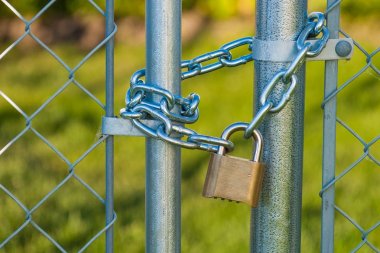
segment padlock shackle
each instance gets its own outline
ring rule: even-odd
[[[263,147],[263,139],[261,133],[256,129],[254,129],[252,136],[256,144],[255,153],[254,151],[253,161],[258,162],[261,160],[262,151]],[[229,140],[230,136],[234,133],[238,131],[245,131],[249,125],[248,123],[240,122],[236,122],[227,127],[223,132],[221,138],[227,140]],[[218,150],[217,154],[223,155],[226,154],[226,149],[224,146],[220,146]]]

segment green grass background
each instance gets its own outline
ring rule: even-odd
[[[196,253],[203,252],[247,252],[249,245],[249,220],[250,210],[247,206],[201,198],[201,192],[209,158],[206,152],[183,150],[182,169],[182,252]],[[115,227],[115,252],[144,252],[144,191],[145,187],[144,142],[143,138],[115,137],[115,207],[118,217]],[[200,119],[192,128],[204,134],[217,135],[229,124],[236,121],[249,121],[252,115],[253,73],[252,63],[236,68],[223,70],[184,81],[182,85],[183,95],[195,92],[201,96]],[[302,226],[302,252],[319,252],[320,238],[320,199],[318,195],[321,187],[322,121],[323,80],[324,64],[308,62],[306,90]],[[71,84],[32,121],[32,126],[42,134],[73,163],[99,138],[102,109],[75,86]],[[67,165],[45,144],[29,131],[0,157],[0,183],[10,190],[29,208],[37,203],[68,174]],[[75,252],[104,226],[104,206],[75,180],[71,179],[33,214],[33,220],[70,252]],[[67,72],[46,52],[40,49],[26,50],[19,46],[0,61],[0,90],[14,100],[27,114],[31,114],[62,85],[67,81]],[[336,203],[366,230],[380,220],[379,188],[380,178],[379,167],[366,158],[336,185]],[[379,76],[372,70],[367,70],[338,96],[338,115],[368,142],[380,133]],[[183,58],[186,59],[217,48],[225,42],[254,33],[250,22],[235,18],[228,21],[210,22],[195,39],[183,46]],[[117,43],[115,51],[115,105],[116,111],[124,106],[123,102],[129,78],[133,71],[144,66],[144,44],[129,39],[126,43]],[[104,145],[100,145],[75,167],[76,174],[104,197]],[[76,79],[104,103],[104,49],[93,56],[76,74]],[[54,246],[34,228],[29,225],[4,247],[0,252],[57,252]],[[337,173],[341,172],[362,155],[364,147],[341,126],[337,126]],[[25,215],[9,196],[0,191],[0,242],[25,221]],[[25,127],[25,120],[0,96],[0,149]],[[361,233],[348,221],[336,214],[335,238],[336,252],[349,252],[361,242]],[[339,79],[341,84],[366,64],[365,58],[357,49],[352,60],[340,62]],[[51,45],[70,67],[76,65],[86,53],[69,44]],[[346,28],[359,37],[365,48],[371,51],[378,47],[380,41],[371,34],[365,34],[346,20]],[[236,139],[238,147],[237,153],[248,157],[251,143]],[[87,252],[105,252],[103,235],[91,245]],[[380,248],[380,228],[368,235],[368,240]],[[379,143],[371,146],[371,154],[380,159]],[[372,60],[379,69],[380,60],[378,56]],[[372,252],[366,245],[358,252]],[[1,43],[1,51],[8,43]]]

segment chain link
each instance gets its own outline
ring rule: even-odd
[[[253,38],[249,37],[245,38],[241,38],[237,40],[231,42],[224,45],[219,49],[196,57],[191,60],[184,61],[180,64],[182,69],[187,69],[187,71],[182,72],[181,76],[183,80],[189,78],[211,72],[227,66],[228,67],[233,67],[238,66],[244,64],[253,60],[251,52],[249,54],[243,55],[233,60],[232,50],[241,47],[246,47],[250,51],[252,51],[252,46]],[[213,60],[217,60],[216,62],[203,66],[202,63]]]
[[[216,152],[221,145],[229,151],[233,150],[234,145],[231,141],[221,138],[198,134],[194,131],[180,124],[191,124],[197,121],[199,117],[199,108],[200,98],[197,94],[193,93],[186,97],[176,96],[169,91],[159,86],[145,83],[143,79],[146,72],[143,68],[132,75],[130,83],[131,87],[126,94],[126,108],[121,110],[121,117],[132,120],[134,125],[149,137],[157,138],[172,144],[189,149],[198,149],[212,152]],[[253,119],[247,126],[244,133],[244,138],[250,138],[255,130],[268,113],[276,113],[282,110],[290,99],[297,85],[298,81],[296,74],[299,69],[304,63],[306,58],[318,56],[325,46],[329,37],[329,32],[325,25],[325,18],[323,13],[311,13],[308,18],[308,23],[299,35],[296,43],[298,51],[297,55],[287,68],[277,73],[264,89],[259,99],[260,108]],[[247,47],[247,51],[252,51],[253,38],[247,37],[227,43],[217,50],[200,55],[190,60],[181,61],[181,76],[182,80],[214,71],[224,67],[233,67],[245,64],[253,60],[251,52],[234,58],[231,51],[241,47]],[[282,95],[281,99],[276,103],[271,100],[271,93],[280,82],[288,87]],[[143,124],[142,119],[155,119],[158,123],[156,129]],[[159,103],[147,101],[147,94],[153,94],[161,98]],[[314,44],[306,41],[310,38],[315,38]],[[316,37],[322,34],[320,38]]]

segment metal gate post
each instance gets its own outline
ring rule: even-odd
[[[323,145],[323,165],[322,180],[323,188],[335,179],[335,163],[336,147],[335,143],[336,137],[336,96],[327,101],[324,106]],[[322,192],[322,223],[321,246],[321,252],[334,252],[334,225],[335,203],[335,189],[334,185],[332,185]],[[326,61],[325,68],[325,92],[324,97],[327,98],[330,94],[336,90],[337,86],[338,60],[333,60],[331,61]],[[330,38],[335,39],[339,38],[339,24],[340,6],[338,5],[327,13],[327,25],[330,32]],[[328,0],[328,7],[335,5],[340,0]]]
[[[180,226],[181,214],[180,207],[181,181],[180,158],[181,155],[180,148],[156,139],[146,138],[146,252],[151,253],[180,253],[180,237],[181,239]],[[147,84],[153,84],[161,86],[175,94],[180,94],[180,83],[181,79],[180,74],[181,48],[181,0],[146,0],[146,41],[147,59],[146,78]],[[152,99],[159,103],[158,98],[154,97]]]
[[[260,128],[264,138],[264,148],[263,159],[267,167],[264,179],[263,187],[258,208],[252,209],[251,230],[251,252],[259,253],[266,252],[300,252],[302,183],[303,147],[304,97],[305,68],[301,67],[297,75],[299,81],[297,87],[288,104],[279,113],[267,114]],[[276,0],[256,0],[256,38],[265,41],[294,41],[307,22],[307,0],[290,0],[286,1]],[[259,108],[259,96],[274,74],[288,66],[290,62],[255,61],[255,100],[256,108]],[[287,87],[281,83],[276,86],[271,98],[274,103],[278,102]]]
[[[105,141],[106,149],[106,198],[105,202],[106,214],[106,225],[110,224],[114,218],[114,136],[109,135]],[[105,108],[107,117],[114,117],[114,38],[112,37],[106,44],[106,106]],[[114,0],[106,0],[106,9],[105,13],[106,19],[106,38],[113,32],[115,27],[114,18]],[[114,253],[113,241],[114,243],[113,229],[113,225],[106,230],[106,253]]]

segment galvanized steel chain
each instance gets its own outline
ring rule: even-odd
[[[157,138],[175,145],[190,149],[199,149],[213,152],[217,152],[220,145],[232,151],[234,145],[231,141],[216,137],[199,134],[192,130],[181,125],[195,123],[199,117],[199,106],[200,98],[197,94],[193,93],[186,97],[174,95],[169,91],[156,85],[146,83],[141,79],[145,77],[145,68],[133,74],[130,81],[130,88],[126,95],[126,107],[120,111],[121,118],[130,119],[137,128],[150,137]],[[308,18],[308,22],[297,39],[297,47],[298,53],[287,69],[282,70],[273,77],[262,93],[259,101],[261,106],[253,120],[248,125],[244,133],[244,138],[250,138],[257,127],[268,113],[275,113],[280,111],[290,99],[298,82],[296,73],[307,57],[314,57],[320,54],[326,44],[329,37],[329,32],[325,25],[325,18],[323,13],[311,13]],[[251,53],[234,58],[230,51],[239,47],[247,47],[248,51],[252,51],[252,38],[248,37],[233,41],[224,45],[219,49],[181,62],[181,69],[185,69],[181,74],[182,80],[211,72],[224,67],[234,67],[244,64],[253,60]],[[289,86],[277,104],[270,100],[270,94],[279,82]],[[144,119],[154,119],[160,123],[155,128],[143,123]],[[159,103],[153,102],[146,97],[153,94],[162,97]],[[315,43],[306,42],[311,38],[315,38]],[[204,65],[203,64],[211,61],[211,63]]]
[[[307,57],[316,57],[321,53],[329,38],[329,32],[325,24],[325,17],[323,13],[315,12],[309,15],[307,24],[298,37],[296,42],[298,53],[287,69],[285,69],[277,73],[270,81],[261,94],[259,102],[261,106],[257,113],[244,132],[244,137],[249,138],[268,113],[275,113],[281,111],[290,99],[297,85],[298,81],[296,73],[303,64]],[[270,99],[270,95],[273,89],[281,82],[289,87],[282,95],[280,101],[276,104]],[[310,39],[311,38],[316,38],[313,44],[305,40]],[[321,34],[321,38],[317,38]]]
[[[191,60],[186,60],[181,62],[181,68],[187,68],[187,71],[183,72],[181,76],[183,80],[184,79],[207,73],[221,68],[226,66],[229,67],[233,67],[238,66],[244,64],[253,60],[251,53],[239,57],[234,60],[232,55],[231,50],[235,49],[239,47],[247,47],[249,51],[252,51],[252,43],[253,39],[250,37],[246,37],[231,42],[224,45],[219,49],[196,57]],[[201,63],[213,60],[214,58],[218,61],[204,66]]]
[[[145,77],[145,69],[141,69],[133,74],[130,81],[130,88],[126,95],[126,108],[122,109],[120,113],[122,118],[131,119],[135,126],[150,137],[158,138],[170,143],[189,149],[199,149],[209,151],[216,152],[219,146],[224,146],[229,150],[233,150],[233,143],[220,138],[198,134],[194,131],[179,124],[189,124],[196,122],[199,117],[199,111],[198,106],[201,99],[197,94],[193,93],[186,97],[177,96],[165,89],[156,85],[147,84],[141,79]],[[246,63],[252,61],[252,54],[250,53],[234,58],[231,51],[240,47],[246,47],[248,52],[252,50],[252,38],[248,37],[233,41],[224,45],[219,49],[196,57],[190,60],[181,61],[181,69],[185,69],[181,75],[182,80],[214,71],[224,67],[235,67]],[[162,123],[155,130],[144,124],[141,120],[154,118]],[[159,103],[147,102],[146,99],[148,94],[154,94],[162,97]],[[180,138],[186,136],[186,141]],[[207,61],[212,63],[204,65]],[[172,121],[178,123],[173,125]]]

